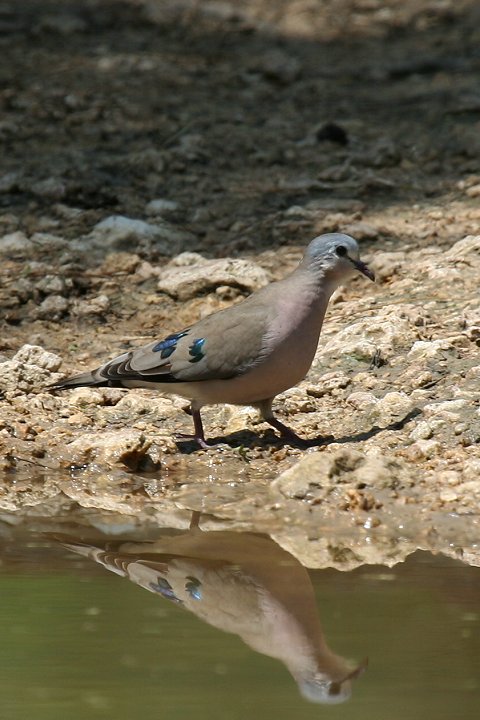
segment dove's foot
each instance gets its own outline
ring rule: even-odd
[[[194,409],[190,405],[190,413],[193,419],[194,425],[194,434],[184,434],[180,433],[176,434],[176,438],[183,440],[190,440],[194,441],[198,444],[200,448],[206,450],[212,447],[206,442],[204,434],[203,426],[200,413],[200,410]]]
[[[187,441],[192,441],[197,443],[200,448],[205,450],[210,449],[212,446],[208,444],[204,438],[193,434],[175,433],[174,437],[176,440]]]
[[[297,446],[302,448],[306,448],[310,446],[310,441],[304,439],[297,435],[292,429],[285,425],[276,418],[272,417],[272,418],[265,419],[270,425],[280,432],[282,438]]]

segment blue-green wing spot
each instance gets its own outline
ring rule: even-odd
[[[152,348],[152,352],[161,352],[161,359],[166,359],[172,355],[176,348],[179,339],[180,339],[188,334],[188,330],[169,335],[163,340],[158,343]]]
[[[187,576],[185,585],[185,589],[191,598],[197,600],[202,600],[201,582],[196,578],[189,576]]]
[[[203,346],[205,342],[205,338],[201,338],[199,339],[195,339],[189,349],[189,354],[193,357],[188,361],[191,363],[195,363],[200,361],[204,357]]]
[[[163,597],[176,603],[183,604],[183,601],[176,596],[170,583],[164,578],[158,577],[157,583],[150,582],[149,585],[150,589],[158,593],[163,596]]]

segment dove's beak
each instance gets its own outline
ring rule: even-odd
[[[375,281],[375,277],[374,273],[365,263],[360,260],[352,259],[354,258],[349,258],[356,269],[372,281]]]

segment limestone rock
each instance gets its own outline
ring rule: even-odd
[[[4,254],[15,253],[24,253],[31,250],[34,247],[32,241],[21,231],[17,231],[12,233],[7,234],[0,238],[0,253]]]
[[[66,285],[65,280],[61,277],[57,275],[47,275],[44,277],[35,284],[36,289],[42,293],[46,295],[53,294],[63,295],[66,289]]]
[[[474,306],[476,307],[465,309],[462,313],[461,324],[464,329],[464,332],[468,339],[477,344],[480,344],[480,305]]]
[[[47,351],[40,346],[25,344],[19,350],[12,359],[15,362],[38,366],[51,372],[56,372],[61,365],[62,361],[61,357],[53,353]]]
[[[346,374],[341,371],[335,371],[333,372],[323,374],[316,385],[307,385],[306,390],[307,394],[319,398],[328,394],[335,395],[345,388],[351,383],[351,379]]]
[[[87,300],[78,300],[73,303],[72,308],[72,314],[78,317],[85,317],[93,315],[102,315],[110,309],[110,301],[107,295],[102,294]]]
[[[407,356],[408,360],[412,362],[418,362],[424,360],[440,360],[448,357],[448,354],[455,352],[455,349],[451,343],[446,339],[439,339],[441,340],[425,341],[416,341],[412,346]]]
[[[195,252],[186,251],[179,254],[172,259],[168,264],[167,268],[174,267],[196,266],[208,264],[209,261],[200,254]]]
[[[405,263],[406,259],[406,254],[403,252],[380,252],[374,254],[369,262],[369,265],[375,273],[376,279],[379,280],[384,280],[393,276],[396,275]]]
[[[360,391],[352,393],[347,397],[347,403],[351,404],[355,409],[360,410],[369,410],[378,403],[378,400],[372,393]]]
[[[390,358],[397,354],[398,348],[410,344],[415,336],[415,322],[409,317],[409,313],[402,310],[402,306],[393,306],[383,307],[380,312],[374,316],[363,319],[344,328],[331,339],[326,344],[320,351],[320,357],[336,357],[349,356],[359,361],[370,362],[378,354],[384,359]],[[406,306],[407,310],[411,310],[410,306]]]
[[[463,409],[468,405],[467,400],[463,398],[459,398],[457,399],[449,400],[441,402],[428,404],[423,409],[424,414],[428,417],[441,415],[450,418],[455,418],[462,414]]]
[[[300,498],[313,500],[317,503],[327,498],[338,486],[356,488],[359,483],[364,486],[380,489],[395,487],[402,482],[409,486],[412,481],[406,468],[395,460],[381,456],[377,457],[346,449],[333,450],[329,452],[312,453],[305,456],[296,464],[282,473],[271,484],[271,489],[288,498]]]
[[[467,236],[453,245],[445,255],[448,260],[455,261],[465,261],[468,256],[469,261],[476,257],[480,261],[480,235],[476,236]]]
[[[426,421],[420,421],[411,432],[409,437],[414,441],[421,440],[428,440],[432,437],[434,430],[431,423]]]
[[[61,318],[68,311],[69,303],[67,299],[61,295],[53,294],[46,297],[37,308],[37,315],[40,319],[57,320]]]
[[[96,224],[91,233],[78,242],[83,247],[87,244],[94,249],[109,252],[116,250],[123,251],[135,251],[141,246],[154,249],[162,254],[171,255],[178,253],[186,243],[191,242],[192,236],[187,232],[176,227],[167,221],[158,219],[155,224],[118,215],[108,217]]]
[[[102,390],[90,387],[79,387],[71,390],[68,395],[69,404],[80,408],[88,406],[99,406],[105,404],[105,399]]]
[[[412,399],[406,393],[393,391],[388,393],[375,404],[372,414],[377,423],[381,428],[404,419],[410,413],[414,406]]]
[[[212,291],[221,286],[231,286],[239,288],[243,291],[253,292],[269,282],[270,276],[264,269],[254,263],[241,259],[226,258],[217,260],[207,260],[198,265],[191,265],[180,267],[169,266],[161,273],[158,285],[158,290],[182,301],[190,299],[198,295]]]
[[[179,206],[177,202],[166,199],[160,198],[151,200],[146,206],[145,210],[148,215],[152,216],[156,216],[158,215],[167,217],[177,211]]]
[[[148,451],[151,443],[141,431],[129,429],[100,433],[96,432],[83,434],[67,446],[68,457],[63,458],[73,464],[80,465],[94,463],[111,467],[122,464],[133,470],[140,469],[147,459]]]
[[[50,374],[57,371],[61,363],[61,357],[46,351],[40,347],[26,344],[22,347],[12,359],[0,363],[0,390],[10,402],[18,395],[40,389],[52,383],[54,379]]]

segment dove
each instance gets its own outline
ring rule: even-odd
[[[328,233],[315,238],[310,242],[298,267],[287,276],[262,288],[238,303],[208,316],[190,326],[115,357],[92,371],[68,378],[51,386],[52,391],[84,386],[134,388],[149,388],[189,399],[195,434],[181,436],[195,440],[202,449],[210,448],[205,438],[201,415],[201,407],[219,404],[252,406],[258,410],[262,419],[276,429],[285,440],[302,446],[308,443],[274,416],[272,404],[275,397],[303,380],[313,362],[328,302],[335,289],[358,272],[374,281],[374,272],[360,259],[358,245],[355,239],[343,233]]]

